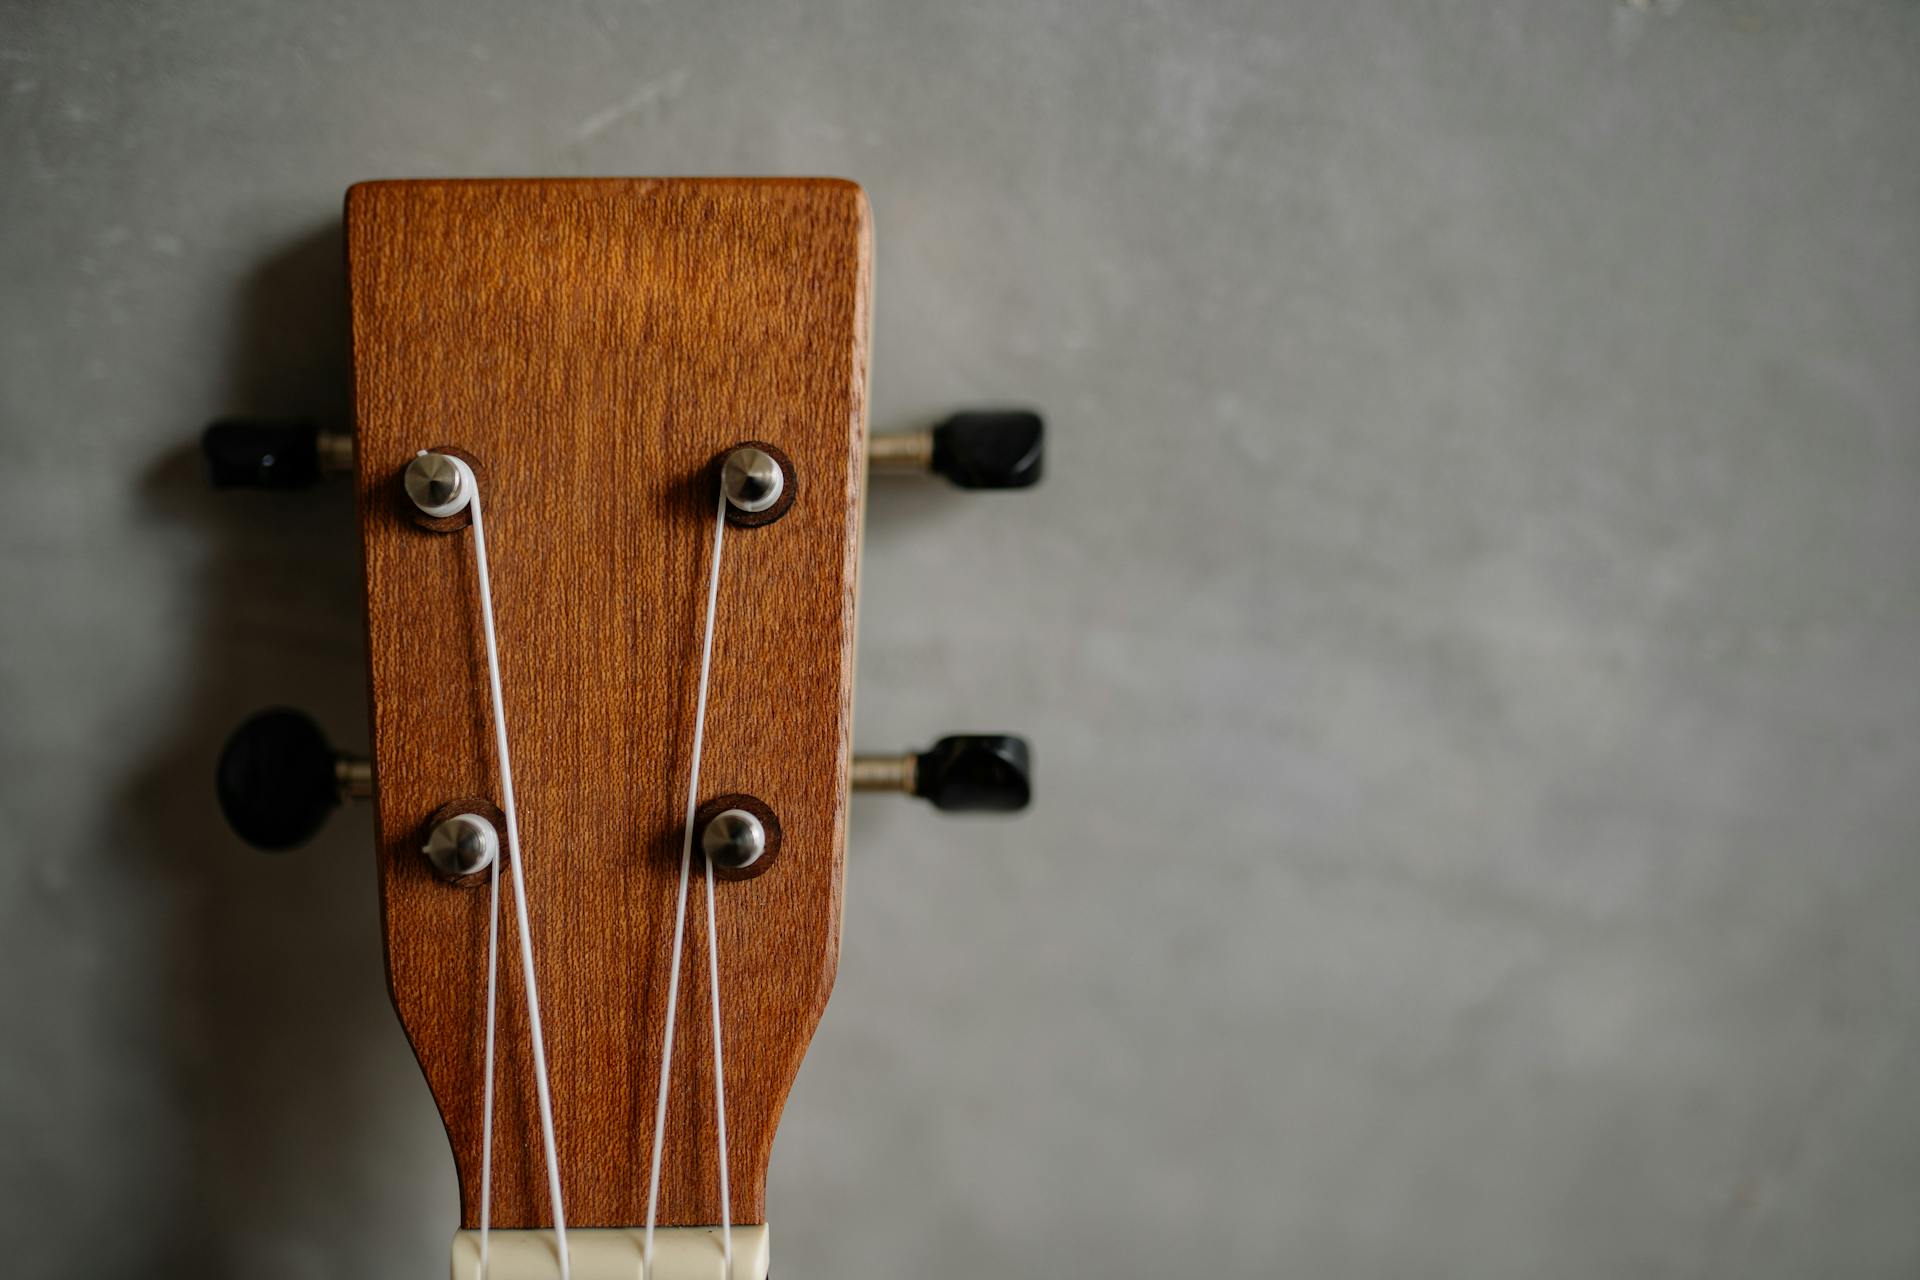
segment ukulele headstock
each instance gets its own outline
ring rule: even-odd
[[[341,795],[372,793],[390,994],[448,1129],[459,1173],[463,1225],[500,1228],[551,1224],[539,1067],[513,895],[530,937],[558,1173],[569,1225],[763,1223],[766,1170],[779,1115],[834,982],[850,789],[903,789],[945,808],[1016,809],[1028,798],[1026,745],[1013,738],[951,738],[924,754],[855,760],[849,746],[866,428],[872,232],[864,193],[845,181],[785,180],[382,181],[352,188],[346,206],[357,423],[351,438],[301,425],[222,422],[206,438],[216,483],[280,487],[351,467],[365,573],[372,763],[335,758],[313,725],[285,711],[247,723],[222,757],[221,799],[243,836],[276,849],[300,842]],[[1023,411],[981,411],[875,449],[875,470],[928,470],[970,488],[1020,488],[1039,479],[1040,420]],[[708,948],[716,943],[728,1172],[723,1205]],[[490,937],[497,927],[491,1162],[485,1156]],[[663,1130],[656,1125],[666,1027],[675,1026]],[[649,1154],[662,1133],[657,1213],[649,1214]],[[695,874],[691,908],[680,907],[686,850]],[[711,937],[703,895],[705,858],[713,858]],[[496,735],[503,723],[511,746],[511,788]],[[667,1013],[682,929],[676,1017]]]
[[[733,1215],[762,1221],[765,1170],[779,1113],[831,987],[838,954],[867,373],[870,231],[863,193],[842,182],[578,182],[375,183],[354,188],[346,210],[357,409],[356,478],[366,571],[378,855],[391,992],[454,1143],[467,1226],[479,1222],[487,895],[445,882],[421,855],[436,814],[471,797],[501,805],[471,547],[409,502],[400,480],[421,449],[461,454],[483,489],[526,883],[560,1159],[570,1217],[581,1223],[642,1223],[665,1010],[719,463],[736,444],[763,440],[792,468],[778,521],[729,529],[717,595],[699,799],[748,795],[774,815],[782,841],[756,877],[722,885],[716,899]],[[659,1212],[662,1225],[720,1222],[706,969],[684,963]],[[525,1036],[500,1037],[493,1224],[530,1227],[549,1220],[533,1068]],[[500,1026],[526,1025],[516,939],[502,928]],[[689,912],[686,949],[703,955],[705,914]]]

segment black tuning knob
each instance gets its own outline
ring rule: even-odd
[[[1033,486],[1041,480],[1044,455],[1044,422],[1038,413],[1027,410],[979,410],[956,413],[932,430],[873,436],[869,460],[876,472],[933,473],[944,476],[958,487],[969,489],[1013,489]]]
[[[352,438],[341,432],[323,431],[311,422],[235,419],[213,422],[203,431],[201,443],[210,481],[217,488],[295,489],[309,486],[326,474],[351,469]]]
[[[856,789],[903,791],[928,800],[940,810],[962,812],[1016,812],[1027,807],[1031,799],[1031,753],[1025,739],[1009,735],[956,735],[942,738],[926,751],[898,756],[875,757],[859,756],[853,760],[852,784]]]
[[[1014,812],[1027,808],[1031,798],[1031,757],[1028,745],[1023,738],[1006,735],[957,735],[943,738],[916,758],[914,793],[946,811]]]
[[[281,708],[259,712],[241,724],[227,740],[218,762],[216,780],[219,803],[229,824],[244,841],[264,851],[284,851],[308,841],[345,797],[365,794],[371,782],[365,763],[336,753],[312,719],[299,711]]]
[[[960,412],[934,429],[931,468],[963,489],[1012,489],[1032,486],[1041,480],[1044,451],[1044,422],[1036,412],[1021,410]]]

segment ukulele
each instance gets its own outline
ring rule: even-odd
[[[765,1183],[775,1127],[835,978],[850,789],[898,789],[950,810],[1017,811],[1030,799],[1028,747],[1010,735],[949,736],[924,752],[867,759],[849,751],[861,514],[868,471],[937,473],[967,488],[1024,488],[1040,478],[1042,423],[1034,413],[998,410],[958,414],[934,430],[867,441],[871,236],[866,196],[846,181],[782,180],[397,181],[355,185],[345,199],[356,421],[351,435],[299,423],[221,421],[202,440],[215,485],[285,488],[346,471],[354,483],[365,578],[372,760],[337,754],[310,717],[279,708],[251,718],[230,739],[218,765],[218,799],[239,835],[269,851],[300,845],[343,798],[371,798],[389,993],[450,1137],[461,1193],[453,1277],[765,1280],[769,1263]]]

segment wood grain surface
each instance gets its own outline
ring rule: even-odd
[[[528,899],[569,1223],[602,1227],[643,1223],[715,501],[713,459],[733,443],[764,438],[791,457],[800,484],[794,508],[772,526],[726,530],[700,796],[750,793],[778,813],[785,847],[767,874],[717,885],[733,1219],[763,1222],[766,1167],[781,1110],[835,977],[841,908],[870,286],[870,219],[859,187],[831,180],[389,181],[355,186],[346,198],[357,422],[357,487],[365,558],[379,869],[390,992],[451,1136],[466,1226],[479,1219],[487,892],[437,880],[420,854],[423,822],[451,798],[499,798],[470,528],[430,531],[413,521],[395,479],[420,447],[455,445],[479,463]],[[696,856],[668,1114],[660,1222],[695,1226],[719,1221],[704,903]],[[528,1228],[550,1222],[516,932],[503,874],[493,1225]]]

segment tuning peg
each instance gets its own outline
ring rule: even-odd
[[[1026,410],[978,410],[957,413],[930,430],[872,436],[868,458],[873,471],[890,474],[936,473],[960,487],[970,489],[1012,489],[1032,486],[1041,480],[1044,451],[1044,422],[1038,413]]]
[[[243,840],[265,851],[286,851],[309,840],[342,800],[367,798],[373,793],[370,762],[334,751],[313,719],[301,712],[282,708],[259,712],[238,726],[225,744],[218,763],[216,781],[219,803],[230,825]]]
[[[204,430],[201,441],[211,483],[217,488],[294,489],[310,485],[325,475],[353,470],[353,439],[349,433],[322,429],[309,422],[239,419],[215,421]]]
[[[893,756],[855,756],[852,762],[851,786],[862,791],[898,791],[927,799],[937,808],[948,811],[1013,812],[1027,808],[1031,797],[1031,752],[1025,739],[1009,735],[956,735],[942,738],[926,751]]]

